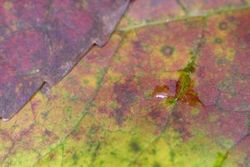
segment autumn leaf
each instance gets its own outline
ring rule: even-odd
[[[1,145],[0,156],[3,166],[91,166],[152,167],[193,167],[197,166],[208,167],[233,167],[248,166],[250,162],[249,143],[249,124],[250,100],[249,85],[250,61],[248,61],[250,42],[249,38],[250,20],[250,14],[249,1],[233,0],[170,0],[134,0],[131,4],[107,44],[103,48],[93,47],[67,76],[52,88],[49,97],[39,92],[27,103],[23,109],[7,122],[1,122],[0,135]]]
[[[66,0],[37,0],[33,1],[25,0],[14,2],[6,0],[0,2],[0,10],[1,16],[0,23],[1,27],[0,32],[0,64],[0,97],[0,115],[5,121],[11,117],[40,89],[45,90],[52,86],[62,79],[73,67],[88,50],[94,44],[101,46],[105,43],[125,10],[130,0],[121,0],[115,1],[109,0],[105,1],[89,0],[88,1],[82,0],[78,1]]]

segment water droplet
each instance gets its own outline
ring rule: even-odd
[[[169,87],[166,85],[162,85],[164,86],[156,86],[154,89],[153,93],[153,97],[159,98],[163,99],[168,97]]]

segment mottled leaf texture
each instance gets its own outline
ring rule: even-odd
[[[0,0],[0,116],[5,120],[13,116],[41,87],[50,87],[62,79],[73,67],[81,58],[86,51],[94,44],[101,46],[105,43],[128,5],[129,0]]]
[[[250,44],[250,0],[133,0],[107,44],[102,48],[95,46],[83,57],[72,71],[51,89],[48,97],[39,92],[25,105],[23,109],[7,122],[0,121],[0,162],[3,167],[72,167],[199,167],[249,167],[250,161],[250,69],[249,52]],[[27,41],[23,44],[29,45],[40,44]],[[57,46],[50,45],[53,50],[61,48]],[[56,34],[49,40],[58,40]],[[33,39],[39,38],[36,34]],[[56,71],[53,77],[57,78]]]

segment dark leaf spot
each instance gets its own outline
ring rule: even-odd
[[[161,52],[166,56],[170,56],[174,53],[175,49],[174,47],[166,45],[167,46],[163,46],[161,49]]]
[[[73,153],[72,158],[74,162],[74,164],[77,164],[77,162],[79,158],[77,154],[75,153]]]
[[[152,167],[160,167],[162,166],[158,163],[160,162],[154,162],[154,163]]]
[[[115,111],[115,117],[119,125],[120,124],[121,124],[123,120],[123,117],[124,113],[135,100],[136,99],[136,95],[137,91],[136,84],[131,80],[127,80],[126,83],[122,84],[117,84],[114,86],[114,90],[116,97],[116,101],[122,106],[116,110]]]
[[[134,152],[139,152],[141,149],[140,145],[135,141],[131,141],[130,144],[130,149]]]
[[[227,22],[226,22],[223,21],[219,23],[219,29],[221,30],[225,30],[229,27],[228,26]]]
[[[216,37],[214,40],[214,43],[219,44],[220,44],[224,41],[220,38]]]

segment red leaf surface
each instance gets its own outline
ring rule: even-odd
[[[250,103],[249,99],[250,67],[248,59],[249,55],[250,0],[135,0],[130,5],[128,10],[106,46],[102,48],[94,47],[62,81],[54,86],[50,91],[50,96],[45,96],[38,92],[13,119],[7,122],[0,122],[0,159],[2,166],[78,166],[111,167],[235,167],[249,166],[250,162],[250,123]]]
[[[8,119],[20,109],[34,94],[38,90],[42,87],[50,87],[62,79],[73,67],[93,44],[102,45],[105,43],[128,5],[129,0],[80,0],[76,1],[70,0],[20,0],[16,1],[0,0],[0,98],[0,116],[4,119]]]

